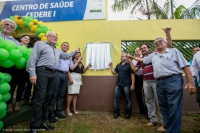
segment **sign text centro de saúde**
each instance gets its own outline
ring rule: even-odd
[[[0,20],[16,15],[21,16],[31,16],[40,20],[41,21],[47,22],[58,21],[65,21],[82,20],[103,19],[105,19],[105,0],[21,0],[17,1],[14,1],[0,2]]]

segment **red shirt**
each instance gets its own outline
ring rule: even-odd
[[[155,80],[155,79],[153,75],[153,70],[152,63],[150,63],[146,65],[144,63],[140,62],[139,61],[136,65],[136,67],[137,67],[141,68],[142,66],[143,72],[143,80]]]

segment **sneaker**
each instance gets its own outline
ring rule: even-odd
[[[58,122],[55,117],[50,117],[49,120],[50,123],[54,123],[54,124],[58,123]]]
[[[165,128],[162,126],[158,128],[157,131],[162,132],[166,132]]]
[[[146,124],[146,126],[150,126],[149,127],[157,125],[157,123],[154,123],[150,122]]]
[[[66,119],[66,116],[61,113],[57,114],[56,113],[56,117],[60,119],[64,119],[62,120]]]

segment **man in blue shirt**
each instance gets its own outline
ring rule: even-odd
[[[196,97],[196,102],[199,103],[199,107],[200,105],[200,50],[199,52],[200,48],[198,47],[196,47],[196,49],[195,47],[193,51],[194,55],[193,60],[190,61],[190,65],[192,66],[190,66],[192,73],[192,75],[194,79],[194,83],[196,88],[196,95],[195,93]]]
[[[129,63],[127,62],[127,58],[126,54],[123,53],[121,56],[121,62],[117,65],[115,69],[113,67],[112,61],[110,64],[112,73],[114,74],[118,73],[118,79],[117,84],[115,88],[115,92],[114,107],[114,114],[113,118],[116,119],[117,119],[120,114],[120,107],[119,109],[120,101],[121,97],[123,92],[124,92],[126,100],[127,106],[126,104],[125,117],[127,119],[129,119],[131,115],[132,109],[131,95],[131,91],[134,90],[134,86],[135,78]]]
[[[186,86],[184,87],[189,89],[190,94],[194,94],[196,89],[195,89],[193,81],[191,72],[189,66],[187,62],[183,56],[177,49],[173,48],[166,48],[166,44],[167,42],[164,38],[160,37],[159,37],[155,39],[154,43],[157,50],[157,52],[151,54],[144,58],[143,59],[143,63],[146,64],[152,63],[152,64],[154,71],[154,76],[157,80],[157,93],[160,110],[166,123],[166,129],[167,133],[180,133],[181,131],[182,119],[182,112],[183,92],[183,79],[182,74],[183,70],[184,70],[187,80]]]
[[[73,65],[73,63],[71,59],[67,59],[65,60],[60,58],[59,61],[58,67],[56,75],[56,85],[50,100],[49,105],[49,111],[48,118],[50,123],[57,123],[57,121],[55,117],[62,119],[63,119],[67,118],[61,113],[63,102],[64,97],[65,93],[68,83],[68,75],[69,69],[74,70],[78,64],[78,62]],[[61,46],[61,50],[66,53],[69,49],[69,44],[67,42],[63,42]],[[55,102],[57,99],[56,110],[54,110]]]

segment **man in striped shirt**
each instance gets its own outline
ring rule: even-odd
[[[145,64],[141,62],[136,62],[138,63],[134,66],[131,62],[130,60],[129,60],[131,67],[134,72],[137,72],[141,67],[143,71],[143,86],[145,102],[147,107],[148,118],[150,119],[150,122],[146,124],[148,127],[157,125],[158,121],[157,116],[155,112],[156,112],[155,99],[156,99],[158,105],[158,103],[156,91],[156,86],[157,82],[153,75],[153,70],[152,63],[146,64]],[[150,53],[149,47],[150,48],[147,44],[141,44],[140,47],[140,49],[142,53],[143,57],[145,57],[149,55]],[[162,127],[160,127],[156,130],[163,132],[165,132],[164,125],[165,127],[165,123],[163,122],[161,113],[159,112],[161,119],[161,123]],[[134,57],[130,56],[133,58],[136,58]]]
[[[15,22],[9,19],[5,19],[2,24],[2,31],[0,33],[0,37],[4,39],[4,40],[8,40],[12,41],[18,46],[21,44],[16,40],[13,38],[12,34],[16,29],[17,26]]]
[[[9,19],[5,19],[2,24],[2,31],[0,33],[0,38],[3,38],[3,40],[8,41],[6,40],[13,41],[18,47],[20,44],[20,43],[12,37],[12,33],[15,31],[17,26],[15,22]],[[14,76],[15,74],[15,68],[14,66],[10,68],[5,68],[1,66],[0,67],[0,72],[6,73],[10,74],[12,78],[10,82],[10,85],[12,89],[9,89],[11,90],[9,91],[14,90],[17,80],[18,77]],[[12,104],[8,103],[7,108],[7,112],[10,113],[13,111],[12,106]],[[13,93],[11,92],[10,92],[11,94]]]

